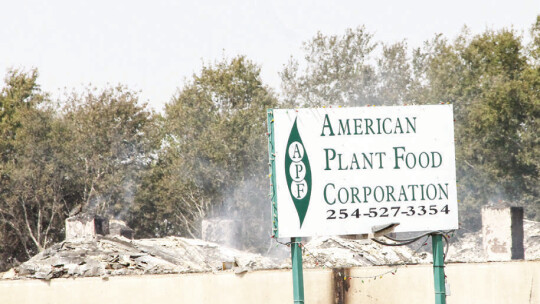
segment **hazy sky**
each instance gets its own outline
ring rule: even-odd
[[[342,34],[346,28],[364,25],[380,41],[393,42],[406,38],[410,46],[416,47],[436,33],[442,33],[451,38],[458,34],[465,23],[476,34],[487,28],[499,28],[513,26],[518,31],[528,31],[540,10],[540,0],[511,0],[397,1],[293,1],[270,0],[262,1],[168,1],[108,0],[78,1],[74,0],[48,1],[2,0],[0,4],[0,73],[3,77],[8,68],[38,68],[40,75],[39,81],[45,91],[58,94],[65,88],[79,88],[88,83],[98,86],[122,83],[133,89],[142,91],[141,98],[160,110],[187,78],[199,71],[203,61],[211,62],[221,58],[244,54],[261,66],[263,81],[276,89],[280,86],[278,73],[291,55],[300,56],[301,43],[311,38],[319,30],[326,34]]]

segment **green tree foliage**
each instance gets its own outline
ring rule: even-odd
[[[392,44],[382,44],[382,55],[377,60],[376,74],[377,78],[377,87],[375,104],[394,105],[399,105],[408,102],[409,89],[413,80],[411,65],[410,61],[407,55],[407,44],[403,41]]]
[[[532,40],[532,41],[528,48],[529,54],[530,54],[531,64],[532,65],[537,68],[540,66],[540,15],[538,15],[535,23],[531,28],[530,33]]]
[[[107,88],[103,90],[89,90],[82,94],[73,94],[67,101],[62,114],[62,121],[70,132],[66,138],[64,147],[69,153],[69,166],[71,170],[69,178],[73,179],[80,191],[80,199],[76,203],[83,211],[117,217],[127,216],[132,206],[141,174],[151,162],[151,158],[159,144],[154,116],[146,109],[146,105],[139,105],[137,94],[121,86],[113,88]]]
[[[304,60],[300,61],[292,58],[280,74],[282,81],[282,89],[285,100],[290,106],[324,106],[328,105],[357,106],[371,104],[400,104],[405,100],[408,87],[411,81],[411,67],[407,55],[407,46],[405,42],[400,42],[393,44],[382,44],[373,41],[373,35],[367,32],[364,26],[353,29],[347,29],[343,36],[336,35],[326,36],[319,32],[314,38],[303,45],[305,53]],[[375,52],[380,44],[382,53],[376,58]]]
[[[9,71],[0,97],[1,111],[0,116],[2,157],[0,163],[0,245],[1,269],[26,259],[51,244],[64,238],[64,220],[75,206],[82,207],[83,211],[99,213],[117,217],[125,215],[129,212],[141,174],[151,161],[150,157],[159,143],[159,138],[153,135],[155,131],[153,115],[139,105],[136,94],[123,88],[111,88],[100,91],[89,91],[82,95],[73,94],[61,109],[39,90],[37,83],[37,71],[27,72]]]
[[[376,45],[373,41],[373,35],[367,32],[363,26],[355,29],[348,29],[343,36],[334,35],[326,36],[319,31],[311,41],[304,43],[303,48],[306,54],[302,62],[292,58],[280,75],[282,79],[282,91],[288,104],[306,106],[319,106],[331,104],[351,106],[372,102],[375,93],[376,79],[374,67],[368,62]]]
[[[539,85],[540,77],[538,68],[531,64],[534,58],[527,56],[521,37],[511,30],[490,31],[471,37],[464,33],[451,43],[439,36],[427,43],[422,50],[416,50],[414,59],[415,71],[419,71],[412,96],[417,103],[449,102],[454,104],[456,123],[456,145],[457,169],[462,210],[461,214],[462,220],[467,227],[479,228],[479,208],[489,202],[509,201],[513,204],[526,207],[526,215],[531,218],[540,219],[538,193],[539,186],[538,177],[539,164],[538,159],[538,126],[536,121],[539,116],[540,89]],[[538,47],[531,46],[532,50],[536,51]]]
[[[69,194],[69,186],[65,184],[57,152],[62,138],[62,131],[56,123],[52,111],[43,105],[47,97],[40,91],[36,82],[38,74],[35,70],[28,72],[14,70],[9,72],[5,80],[5,85],[0,96],[1,112],[0,116],[2,157],[0,164],[0,256],[3,263],[0,268],[6,267],[16,259],[25,259],[58,239],[61,233],[61,214]]]
[[[256,242],[254,235],[263,233],[265,227],[260,225],[258,221],[269,219],[266,196],[268,192],[267,169],[266,109],[275,107],[277,102],[270,91],[262,84],[259,67],[241,56],[204,66],[201,72],[188,82],[165,108],[164,131],[164,146],[145,186],[146,192],[141,193],[138,202],[139,214],[145,226],[138,228],[149,234],[165,235],[173,233],[191,236],[198,236],[200,232],[200,220],[205,216],[219,216],[236,217],[244,221],[249,217],[256,219],[247,238],[253,237],[253,242]],[[156,227],[152,218],[146,217],[149,212],[158,218],[167,220]]]
[[[17,131],[22,126],[21,119],[23,118],[25,111],[34,107],[43,101],[44,96],[42,95],[36,82],[38,75],[37,71],[33,70],[27,73],[23,71],[15,70],[10,70],[5,79],[5,85],[1,92],[0,101],[0,126],[1,134],[0,150],[2,161],[6,162],[11,158],[14,152],[13,147]]]

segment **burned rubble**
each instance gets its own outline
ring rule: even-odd
[[[2,279],[21,279],[26,278],[48,280],[55,278],[98,277],[106,278],[110,276],[156,274],[171,274],[228,271],[240,274],[254,270],[291,268],[290,257],[278,259],[242,251],[204,240],[174,237],[143,239],[133,239],[133,231],[121,221],[110,221],[98,216],[79,215],[66,221],[66,233],[67,239],[48,248],[21,265],[1,275]],[[334,268],[431,263],[432,259],[428,243],[423,239],[410,246],[394,247],[383,246],[368,240],[360,240],[334,236],[313,238],[303,244],[304,268]],[[453,238],[448,251],[447,262],[487,262],[486,256],[483,251],[481,232],[465,234],[459,237]],[[540,222],[523,220],[525,259],[530,260],[540,259]],[[275,243],[271,246],[285,255],[290,254],[286,246]]]
[[[203,240],[178,237],[171,237],[147,239],[133,239],[133,231],[120,220],[108,220],[102,217],[83,214],[66,219],[66,240],[45,250],[3,276],[5,278],[31,278],[47,280],[55,278],[80,277],[103,277],[124,275],[161,274],[230,271],[240,274],[250,270],[290,268],[290,258],[278,260],[256,254],[233,249],[227,246]],[[405,260],[411,263],[420,263],[427,262],[427,255],[417,258],[409,248],[387,248],[365,241],[346,240],[339,237],[324,237],[313,239],[305,245],[305,267],[317,267],[318,261],[322,259],[327,267],[337,267],[396,264]]]
[[[286,259],[280,263],[273,259],[252,253],[244,252],[202,240],[177,237],[131,240],[121,236],[99,236],[93,240],[67,240],[54,245],[35,256],[15,269],[13,278],[31,278],[49,280],[54,278],[110,276],[127,275],[161,274],[209,272],[228,270],[241,273],[252,270],[290,268],[290,259]],[[428,262],[428,255],[424,253],[418,257],[413,255],[413,251],[405,247],[399,248],[382,247],[379,245],[362,241],[347,240],[336,237],[322,237],[314,239],[305,245],[305,267],[310,268],[317,267],[317,261],[323,260],[326,267],[342,267],[395,264],[407,261],[412,264]]]
[[[160,274],[205,272],[214,272],[231,268],[237,272],[244,272],[250,270],[277,268],[277,264],[270,259],[258,255],[220,246],[216,244],[195,239],[189,239],[178,237],[170,237],[155,239],[130,240],[121,236],[101,236],[93,240],[83,240],[63,241],[43,251],[15,269],[15,278],[32,278],[49,280],[53,278],[110,276],[127,275]]]
[[[483,236],[481,231],[465,233],[463,236],[456,238],[456,242],[453,242],[449,248],[447,261],[459,263],[476,262],[485,262],[489,260],[486,256],[483,247]],[[540,222],[532,221],[523,219],[524,242],[524,260],[540,260]]]
[[[348,267],[373,266],[429,263],[431,260],[431,254],[424,252],[418,252],[406,246],[398,247],[391,247],[380,245],[369,240],[355,240],[336,237],[320,237],[312,240],[304,246],[305,255],[304,264],[307,267],[316,267],[323,266],[331,268]]]
[[[66,219],[66,240],[50,247],[33,257],[28,261],[4,275],[4,278],[32,278],[48,280],[53,278],[110,276],[125,275],[158,274],[209,272],[231,269],[239,273],[251,270],[277,268],[277,263],[271,259],[257,254],[244,252],[202,240],[177,237],[172,237],[149,239],[133,239],[133,231],[124,222],[117,220],[110,220],[97,215],[79,214]]]
[[[466,233],[460,236],[456,235],[450,239],[446,260],[447,262],[458,263],[518,260],[522,259],[529,260],[540,260],[540,222],[523,219],[515,221],[515,215],[511,214],[512,208],[486,208],[483,220],[484,230],[477,232]],[[383,246],[367,240],[358,240],[336,237],[319,237],[312,240],[304,246],[305,255],[304,260],[304,267],[352,267],[390,265],[413,264],[431,263],[432,259],[430,243],[423,240],[414,243],[407,247],[391,247]],[[498,250],[504,249],[509,252],[516,250],[515,237],[521,238],[521,246],[516,248],[523,251],[517,255],[519,258],[514,258],[508,253],[506,260],[494,259],[486,252],[484,243],[488,242],[495,235],[500,235]],[[506,224],[502,225],[502,219],[507,219]],[[487,239],[484,234],[488,234]]]

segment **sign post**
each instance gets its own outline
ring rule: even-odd
[[[435,304],[446,304],[446,290],[445,285],[444,262],[444,248],[443,244],[442,235],[435,232],[432,236],[433,262],[434,281],[435,297]]]
[[[300,246],[301,238],[296,238],[291,238],[291,259],[292,263],[293,283],[293,296],[295,304],[304,304],[304,292],[303,275],[302,254],[302,250]]]

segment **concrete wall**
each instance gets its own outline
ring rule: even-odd
[[[27,304],[46,303],[55,304],[156,303],[238,304],[249,303],[292,303],[292,286],[290,269],[252,272],[239,275],[230,272],[221,272],[214,274],[152,275],[144,276],[112,277],[105,280],[100,278],[56,279],[49,282],[34,280],[0,280],[0,304]],[[389,274],[375,280],[350,279],[346,285],[337,282],[337,272],[328,269],[304,270],[306,304],[338,303],[336,298],[341,298],[346,303],[434,303],[432,266],[428,265],[401,267],[395,275]],[[540,261],[527,261],[525,262],[505,262],[470,264],[451,264],[446,267],[451,294],[448,298],[448,304],[519,303],[540,303]],[[344,270],[350,276],[369,276],[381,273],[392,268],[382,267],[364,267]],[[339,292],[336,288],[347,288],[343,297],[338,297]]]
[[[532,261],[528,262],[507,262],[450,264],[445,268],[450,294],[447,298],[447,304],[475,304],[492,303],[511,304],[540,303],[540,261]],[[350,287],[346,303],[434,303],[433,270],[432,265],[420,265],[416,266],[410,266],[404,269],[398,269],[397,275],[386,275],[381,279],[367,281],[363,283],[357,279],[350,280]],[[357,268],[351,269],[351,276],[363,276],[381,273],[381,268],[371,267],[367,269]]]
[[[508,261],[512,259],[524,259],[524,247],[523,240],[524,236],[523,225],[523,207],[494,207],[484,206],[482,209],[482,226],[483,246],[485,257],[488,261]]]

